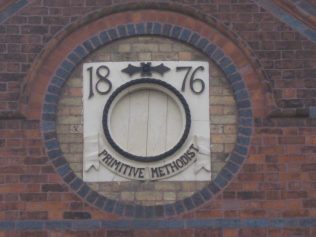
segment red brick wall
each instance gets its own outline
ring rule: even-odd
[[[183,6],[197,10],[201,16],[215,17],[220,22],[226,25],[248,43],[270,80],[268,82],[273,92],[277,104],[282,108],[305,108],[313,103],[312,95],[314,86],[312,80],[314,76],[313,67],[315,48],[314,44],[303,37],[259,7],[255,3],[248,1],[233,4],[229,2],[213,1],[207,4],[202,1],[198,1],[194,4],[182,3]],[[56,33],[77,20],[83,15],[87,15],[103,7],[111,9],[109,3],[100,1],[85,2],[81,1],[72,2],[67,1],[36,1],[23,9],[17,14],[8,19],[1,27],[3,33],[0,47],[3,48],[4,55],[0,65],[8,81],[10,76],[15,77],[5,86],[11,88],[9,95],[4,96],[3,100],[8,102],[2,104],[1,111],[13,111],[18,106],[13,101],[20,86],[13,86],[22,80],[36,56],[53,37]],[[300,87],[294,90],[293,87]]]
[[[171,3],[142,4],[139,0],[123,7],[117,6],[129,1],[67,0],[34,0],[0,23],[0,212],[0,236],[149,236],[316,236],[315,222],[316,211],[316,130],[313,115],[316,88],[316,44],[303,36],[251,1],[215,0],[178,1]],[[165,20],[184,25],[208,37],[221,46],[237,65],[250,93],[254,118],[253,133],[247,159],[238,173],[223,190],[202,205],[194,209],[161,221],[145,222],[141,225],[129,218],[103,211],[89,204],[75,193],[56,171],[46,152],[41,125],[42,102],[51,77],[62,60],[73,47],[95,31],[123,22],[138,22],[144,19],[164,20]],[[162,9],[140,14],[138,9],[149,8]],[[131,11],[112,16],[110,12],[119,12],[127,9]],[[177,13],[165,14],[166,8]]]

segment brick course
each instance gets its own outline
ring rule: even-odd
[[[1,103],[0,136],[0,220],[1,236],[120,236],[144,236],[148,235],[195,236],[315,236],[315,138],[315,120],[309,117],[309,107],[315,107],[313,95],[315,88],[315,44],[251,1],[179,1],[169,4],[156,1],[154,5],[142,3],[120,7],[113,1],[40,1],[33,1],[3,21],[0,26],[0,97]],[[227,77],[234,91],[241,91],[245,86],[249,91],[254,121],[252,137],[247,159],[238,152],[244,152],[239,148],[225,165],[225,169],[215,181],[195,196],[175,204],[144,209],[140,206],[115,204],[114,215],[112,202],[102,199],[91,191],[68,171],[59,151],[51,148],[56,146],[53,118],[45,117],[43,124],[41,114],[56,114],[57,96],[48,87],[51,77],[64,59],[73,62],[85,56],[87,52],[78,46],[74,54],[67,55],[85,40],[94,34],[124,24],[126,31],[136,29],[127,25],[133,23],[156,22],[181,26],[190,29],[208,39],[220,48],[213,56],[219,58],[228,55],[235,67],[225,67],[225,61],[220,61],[226,75],[237,69],[241,77]],[[246,126],[239,126],[237,140],[240,145],[249,145],[249,121],[245,119],[238,121]],[[171,220],[167,219],[139,222],[132,222],[129,217],[140,211],[144,217],[159,216],[163,209],[164,216],[174,216]],[[136,8],[141,9],[145,7],[159,10],[133,11],[109,15],[111,11]],[[238,108],[250,106],[242,100],[243,93],[235,93]],[[112,30],[107,37],[116,38],[118,33]],[[57,74],[62,76],[68,68],[64,66]],[[245,163],[236,176],[229,177],[236,173],[241,163]],[[51,79],[57,85],[62,82],[56,77]],[[247,114],[248,110],[239,110],[239,116]],[[177,38],[177,28],[173,28],[172,34]],[[185,60],[190,55],[183,53],[181,57]],[[204,54],[213,50],[210,44]],[[145,52],[142,56],[144,60],[150,56]],[[182,32],[181,38],[186,41],[186,34]],[[43,98],[49,103],[42,107]],[[83,14],[94,14],[86,19]],[[159,29],[154,27],[148,30],[152,32]],[[120,51],[129,50],[125,45]],[[162,46],[160,50],[167,50],[167,46]],[[165,198],[173,198],[168,192]],[[107,14],[107,21],[101,21]],[[142,31],[141,24],[137,30]],[[208,23],[202,25],[201,20]],[[78,222],[79,218],[86,222]]]

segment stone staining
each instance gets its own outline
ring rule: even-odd
[[[212,177],[214,178],[224,165],[229,154],[233,149],[236,140],[237,116],[235,101],[232,92],[221,71],[215,66],[213,62],[210,62],[210,72],[212,80],[210,82],[210,116],[212,169]],[[167,39],[156,37],[134,37],[128,39],[120,40],[102,48],[87,57],[85,62],[106,61],[118,61],[185,60],[198,60],[205,61],[207,58],[195,50],[183,44]],[[83,145],[82,124],[82,70],[79,66],[67,81],[63,89],[58,106],[57,125],[57,133],[61,148],[66,159],[78,177],[82,177],[82,149]],[[146,182],[133,181],[129,182],[111,182],[87,183],[91,188],[104,195],[108,198],[145,205],[166,204],[188,197],[205,186],[209,182]]]

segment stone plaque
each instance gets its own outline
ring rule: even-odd
[[[84,180],[89,182],[139,180],[165,180],[180,181],[211,180],[209,110],[209,62],[189,61],[151,61],[149,62],[103,62],[85,63],[83,67],[83,130],[84,134],[83,175]]]

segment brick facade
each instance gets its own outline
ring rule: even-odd
[[[316,236],[316,215],[315,182],[316,178],[315,145],[315,83],[316,71],[315,67],[316,43],[313,26],[297,14],[305,10],[290,12],[285,0],[276,4],[271,1],[219,1],[177,1],[170,3],[163,1],[135,1],[131,4],[126,1],[21,0],[17,1],[5,1],[0,7],[0,182],[0,236],[163,236]],[[150,203],[144,206],[115,197],[101,195],[82,182],[70,160],[75,156],[66,153],[58,127],[62,126],[61,117],[63,110],[60,105],[65,98],[81,92],[71,87],[72,82],[76,83],[74,70],[79,64],[116,44],[119,52],[129,50],[129,41],[146,35],[160,38],[166,48],[173,42],[180,45],[184,43],[188,49],[178,54],[179,59],[198,54],[210,61],[225,81],[233,94],[238,116],[236,145],[232,149],[223,167],[212,181],[182,199],[177,197],[170,203]],[[78,112],[75,107],[64,115]],[[145,61],[148,54],[141,54]],[[160,53],[159,58],[168,56]]]

